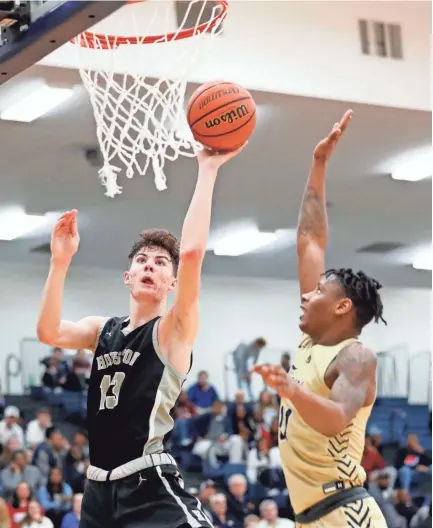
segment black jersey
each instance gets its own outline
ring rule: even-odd
[[[128,331],[129,318],[113,317],[106,322],[100,333],[94,357],[89,385],[87,410],[89,437],[90,463],[98,468],[109,471],[135,459],[148,455],[163,452],[173,427],[173,420],[170,414],[180,393],[185,376],[175,371],[162,356],[159,349],[157,335],[159,317],[154,319],[132,331]]]

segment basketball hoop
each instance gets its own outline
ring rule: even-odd
[[[189,0],[183,20],[176,31],[170,31],[170,16],[161,17],[157,9],[173,9],[172,2],[149,0],[145,5],[154,7],[154,13],[146,19],[144,31],[141,15],[139,21],[133,7],[144,4],[145,0],[132,0],[120,11],[126,18],[127,27],[137,29],[134,36],[113,35],[103,31],[85,31],[71,41],[80,49],[79,70],[83,83],[90,97],[95,119],[98,140],[104,162],[99,175],[109,197],[120,194],[122,189],[118,184],[118,175],[123,170],[129,179],[136,174],[145,175],[151,162],[154,175],[155,186],[159,190],[167,189],[164,168],[166,160],[174,161],[180,156],[194,156],[201,147],[194,139],[186,122],[184,101],[189,73],[205,43],[221,32],[223,21],[227,14],[228,4],[227,0]],[[202,21],[207,4],[212,4],[211,15],[206,21]],[[196,20],[190,27],[185,27],[191,16]],[[155,25],[162,22],[166,26],[155,30]],[[155,70],[149,73],[149,65]]]

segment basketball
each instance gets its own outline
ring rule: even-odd
[[[234,150],[248,140],[254,130],[256,122],[256,106],[253,98],[247,90],[237,84],[226,82],[217,81],[205,84],[198,88],[190,98],[187,109],[187,120],[195,139],[206,147],[219,151],[229,151]]]

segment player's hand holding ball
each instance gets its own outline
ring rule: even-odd
[[[273,365],[266,364],[262,365],[253,365],[250,370],[260,375],[264,379],[265,384],[277,392],[281,398],[285,398],[290,399],[292,396],[296,386],[296,384],[281,365]]]
[[[77,210],[72,210],[64,213],[57,221],[52,232],[51,239],[51,257],[52,261],[59,265],[68,266],[78,249],[80,240],[77,225]]]
[[[234,151],[226,152],[218,152],[210,150],[206,148],[198,152],[197,156],[198,162],[200,167],[212,169],[217,170],[225,163],[234,157],[242,151],[245,147],[247,143],[245,143]]]

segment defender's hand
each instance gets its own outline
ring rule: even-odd
[[[52,260],[61,264],[68,265],[74,255],[78,250],[80,239],[77,226],[77,210],[73,210],[64,213],[58,220],[52,232],[51,239],[51,250]]]
[[[265,364],[263,365],[254,365],[250,370],[260,375],[263,379],[266,385],[275,390],[281,397],[290,399],[293,393],[295,384],[281,365],[273,365]]]
[[[326,162],[329,158],[342,135],[345,131],[352,118],[353,114],[353,110],[348,110],[344,115],[340,122],[335,123],[331,131],[327,137],[318,143],[314,151],[314,160],[320,162]]]
[[[233,151],[227,152],[218,152],[210,150],[205,148],[197,153],[197,157],[198,161],[200,167],[209,167],[215,169],[217,169],[225,163],[233,158],[237,155],[244,149],[248,142]]]

